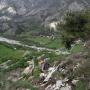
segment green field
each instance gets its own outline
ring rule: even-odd
[[[40,46],[38,47],[42,46],[40,47],[45,47],[55,49],[62,48],[63,46],[64,45],[60,42],[62,42],[59,35],[58,37],[56,36],[53,37],[55,38],[44,36],[37,36],[33,35],[29,32],[27,33],[21,34],[21,36],[19,36],[21,41],[25,43],[26,44]]]
[[[14,59],[18,59],[22,58],[23,55],[25,51],[21,49],[14,49],[14,48],[2,45],[0,45],[0,64],[3,58],[4,59],[9,60],[10,58],[10,60]]]

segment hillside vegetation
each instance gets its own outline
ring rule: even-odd
[[[64,17],[63,22],[60,21],[60,22],[57,27],[57,31],[53,32],[53,30],[51,33],[49,29],[43,27],[45,31],[42,34],[41,31],[37,34],[35,31],[38,29],[34,26],[34,31],[30,31],[19,33],[17,31],[17,37],[16,35],[15,39],[19,40],[25,44],[30,45],[42,47],[46,47],[51,49],[54,51],[44,50],[37,50],[29,48],[27,48],[24,46],[20,46],[16,45],[8,44],[4,42],[0,43],[0,90],[57,90],[64,90],[62,89],[69,90],[88,90],[90,89],[89,85],[90,81],[90,35],[90,12],[88,11],[83,11],[79,12],[68,12]],[[42,30],[40,26],[40,30]],[[48,31],[48,33],[45,32]],[[54,89],[51,88],[53,87]],[[67,88],[70,87],[69,89]]]

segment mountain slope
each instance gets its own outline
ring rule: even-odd
[[[36,22],[45,23],[56,20],[60,19],[66,11],[71,10],[73,11],[82,10],[86,8],[90,8],[90,0],[0,0],[0,29],[2,32],[10,30],[8,31],[10,32],[14,31],[13,34],[17,29],[17,23],[21,23],[31,21]]]

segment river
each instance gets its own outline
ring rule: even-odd
[[[56,50],[43,47],[31,46],[24,44],[21,42],[16,40],[10,39],[4,37],[0,37],[0,42],[5,42],[9,44],[22,46],[23,47],[31,48],[36,50],[40,51],[44,50],[52,52],[56,52],[56,54],[71,54],[67,51],[63,51],[59,49],[56,49]]]

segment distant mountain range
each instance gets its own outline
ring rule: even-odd
[[[63,14],[69,10],[73,11],[77,11],[85,9],[90,9],[90,0],[0,0],[0,32],[4,32],[8,33],[6,31],[12,32],[16,32],[15,31],[17,28],[18,23],[21,24],[19,23],[32,22],[37,22],[44,23],[44,24],[48,22],[55,21],[59,19],[63,16]]]

